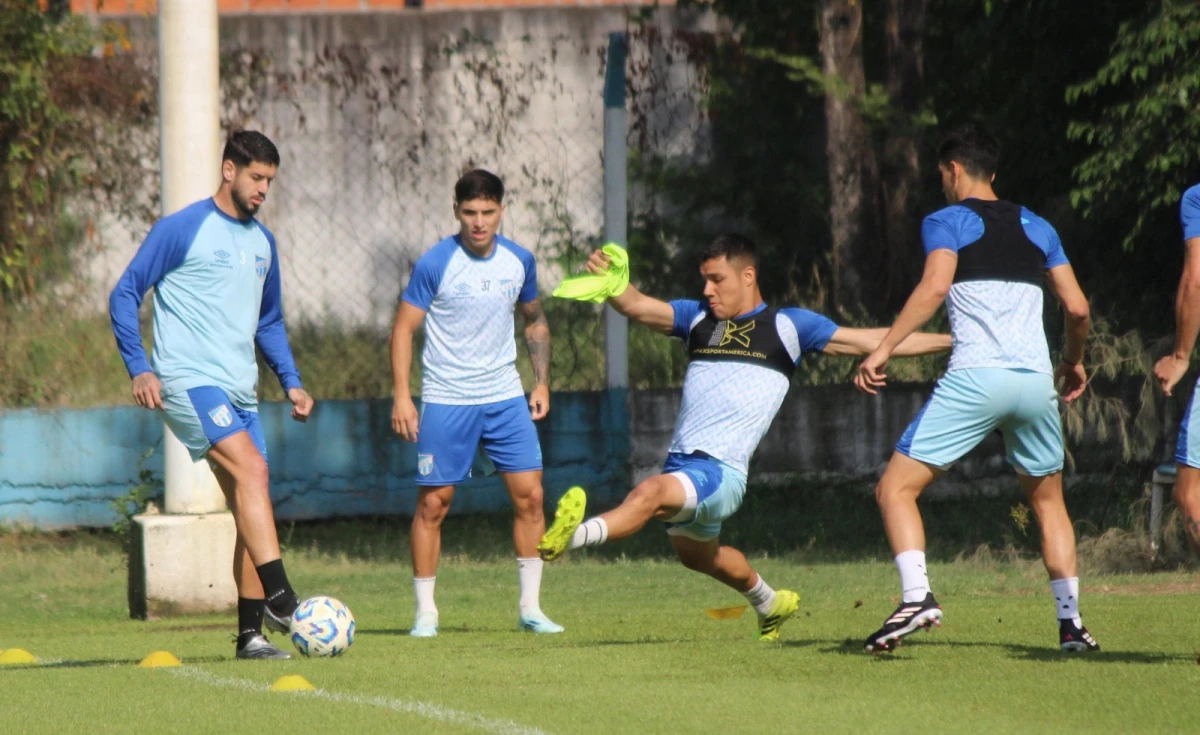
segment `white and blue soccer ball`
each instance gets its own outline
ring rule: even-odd
[[[292,642],[302,655],[312,657],[327,657],[339,655],[353,644],[355,629],[355,620],[349,608],[339,600],[324,595],[303,600],[292,615],[290,634]]]

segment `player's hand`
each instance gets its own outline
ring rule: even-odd
[[[306,422],[313,409],[315,401],[308,392],[301,388],[292,388],[287,393],[287,397],[293,403],[292,417],[295,421],[302,422]]]
[[[411,397],[396,396],[394,400],[392,416],[392,429],[405,440],[411,442],[416,442],[418,437],[418,430],[419,414]]]
[[[1156,362],[1153,372],[1164,395],[1171,396],[1174,386],[1182,379],[1189,367],[1189,361],[1180,359],[1173,355],[1167,355]]]
[[[162,409],[163,405],[161,393],[162,385],[160,381],[153,372],[144,372],[134,377],[132,381],[132,390],[136,404],[146,409]]]
[[[543,418],[548,414],[549,408],[549,391],[547,386],[538,384],[530,394],[529,405],[533,420],[536,421]]]
[[[875,349],[860,365],[854,379],[855,384],[861,391],[875,396],[879,389],[886,385],[886,366],[891,354],[888,351],[881,349]]]
[[[1087,375],[1082,363],[1078,364],[1062,361],[1056,370],[1055,380],[1059,385],[1059,393],[1064,403],[1071,403],[1082,395],[1087,384]]]
[[[602,275],[607,272],[608,267],[611,263],[611,259],[601,250],[597,249],[590,255],[586,265],[586,270],[595,275]]]

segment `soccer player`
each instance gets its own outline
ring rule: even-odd
[[[901,578],[902,603],[863,644],[868,652],[890,651],[910,632],[940,624],[943,614],[931,591],[926,569],[924,531],[916,500],[923,489],[997,429],[1041,527],[1042,550],[1057,613],[1062,651],[1099,650],[1079,617],[1075,538],[1062,495],[1063,442],[1055,380],[1061,381],[1061,399],[1069,403],[1081,395],[1088,380],[1082,363],[1090,310],[1053,226],[1024,207],[997,198],[992,186],[999,159],[998,141],[974,124],[950,130],[938,145],[937,158],[948,206],[926,217],[921,228],[926,257],[923,276],[879,347],[861,364],[854,382],[870,394],[886,383],[885,366],[896,345],[926,322],[946,300],[954,345],[949,365],[926,404],[903,434],[875,491]],[[1043,286],[1046,281],[1066,311],[1066,344],[1056,371],[1052,366],[1043,326]]]
[[[398,306],[391,338],[391,360],[394,384],[393,429],[406,440],[417,442],[419,496],[410,533],[416,607],[412,637],[436,637],[439,617],[434,600],[435,579],[441,545],[441,525],[451,505],[456,485],[467,479],[479,444],[501,474],[514,507],[513,537],[520,589],[518,625],[533,633],[561,633],[563,629],[542,613],[539,599],[543,565],[535,547],[544,530],[541,448],[533,421],[544,418],[549,409],[550,330],[538,297],[535,259],[530,252],[497,233],[504,212],[502,180],[490,172],[475,169],[463,175],[455,185],[454,213],[460,225],[459,233],[436,244],[418,260]],[[514,310],[519,307],[525,322],[525,336],[536,384],[526,404],[515,363]],[[413,334],[425,324],[421,412],[416,410],[410,391]]]
[[[1188,370],[1200,325],[1200,184],[1187,190],[1183,195],[1180,214],[1185,245],[1184,265],[1176,296],[1176,334],[1173,352],[1156,362],[1154,372],[1165,395],[1170,396],[1174,388]],[[1182,420],[1177,439],[1175,458],[1177,467],[1174,495],[1177,505],[1185,515],[1188,532],[1195,543],[1200,543],[1200,422],[1200,412],[1195,410],[1197,392],[1193,392]]]
[[[720,525],[736,511],[744,497],[749,459],[780,407],[802,354],[813,351],[833,355],[868,355],[887,330],[842,328],[823,316],[800,308],[773,308],[764,303],[757,282],[759,264],[755,244],[744,236],[724,233],[700,251],[704,300],[661,301],[643,294],[631,285],[607,300],[620,313],[655,330],[684,340],[691,355],[683,386],[682,405],[663,471],[637,485],[619,507],[581,523],[587,501],[582,489],[572,488],[560,500],[554,523],[538,547],[543,559],[553,560],[568,550],[629,537],[655,518],[666,522],[672,544],[684,566],[710,576],[744,595],[757,612],[760,640],[778,641],[780,626],[797,611],[799,596],[791,590],[773,590],[737,549],[719,543]],[[897,349],[898,355],[916,355],[948,350],[951,344],[947,335],[915,334]],[[586,268],[595,275],[603,273],[611,260],[599,250],[591,256]]]
[[[290,655],[270,644],[262,634],[263,621],[273,631],[286,633],[298,601],[283,567],[268,488],[267,454],[257,408],[257,344],[293,405],[292,418],[304,423],[315,404],[303,387],[289,345],[281,307],[281,277],[275,238],[254,216],[265,199],[281,161],[275,145],[261,133],[243,130],[229,137],[222,156],[222,180],[216,194],[159,220],[154,226],[110,295],[110,315],[117,344],[131,378],[135,402],[146,409],[162,409],[164,420],[196,460],[206,456],[233,514],[237,530],[233,572],[239,595],[236,657],[244,659],[287,659]],[[138,310],[148,288],[155,287],[153,362],[147,362],[138,327]]]

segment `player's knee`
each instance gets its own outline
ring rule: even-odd
[[[632,490],[626,499],[626,503],[631,504],[652,515],[662,506],[662,488],[660,484],[651,479],[640,484]]]
[[[450,505],[448,501],[434,494],[430,493],[422,496],[418,501],[415,519],[426,525],[440,526],[442,522],[448,513]]]
[[[232,474],[236,481],[238,495],[267,493],[269,486],[269,474],[267,462],[259,455],[235,468]]]

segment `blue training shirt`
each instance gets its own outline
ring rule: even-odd
[[[454,405],[477,405],[502,401],[524,395],[515,363],[514,312],[516,303],[528,303],[537,299],[536,261],[532,253],[498,234],[491,254],[484,259],[472,254],[457,235],[443,239],[418,259],[401,299],[427,312],[423,358],[422,401]]]
[[[256,410],[258,369],[255,354],[256,342],[285,391],[302,386],[290,348],[282,314],[280,273],[274,236],[257,219],[240,220],[223,213],[210,197],[157,221],[110,295],[110,315],[117,344],[131,378],[152,370],[163,383],[163,396],[202,386],[215,386],[224,390],[236,406],[249,410]],[[148,363],[138,328],[138,310],[149,287],[155,287],[153,360]]]
[[[1183,233],[1183,237],[1185,241],[1195,238],[1200,237],[1200,183],[1185,191],[1181,201],[1180,216]]]
[[[998,277],[992,280],[971,280],[953,283],[946,304],[951,326],[953,349],[947,370],[984,367],[1023,369],[1049,374],[1053,372],[1043,322],[1044,291],[1040,285],[1007,280]],[[963,204],[954,204],[927,216],[922,225],[922,238],[926,256],[937,249],[949,249],[957,254],[980,241],[986,231],[982,217]],[[1046,270],[1068,264],[1059,236],[1048,222],[1026,208],[1020,207],[1020,222],[1025,235],[1044,254]]]

